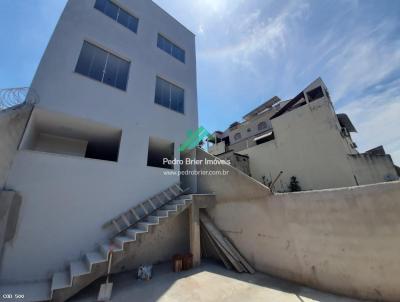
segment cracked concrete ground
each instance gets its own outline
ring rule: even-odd
[[[135,272],[123,273],[110,277],[113,284],[112,302],[128,302],[132,301],[149,302],[153,301],[168,302],[177,302],[198,301],[205,302],[218,301],[237,302],[250,301],[293,302],[309,302],[313,301],[330,302],[355,302],[360,300],[351,299],[318,291],[260,273],[252,274],[241,274],[227,270],[218,263],[205,260],[200,267],[185,272],[173,273],[170,263],[163,264],[155,266],[153,270],[153,279],[149,281],[142,281],[136,280]],[[96,301],[100,284],[106,279],[101,279],[68,301],[79,302],[88,302]]]

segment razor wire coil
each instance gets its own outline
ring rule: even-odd
[[[39,99],[38,95],[32,88],[28,87],[22,87],[20,88],[14,88],[0,89],[0,111],[4,111],[14,109],[27,104],[34,105],[38,103]]]

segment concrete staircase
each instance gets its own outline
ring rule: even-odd
[[[106,275],[108,264],[108,256],[112,251],[112,268],[116,268],[121,261],[127,256],[130,245],[134,243],[142,235],[149,232],[151,228],[155,227],[173,216],[177,215],[186,209],[192,203],[193,199],[193,195],[181,195],[170,201],[158,209],[150,213],[134,225],[113,237],[109,242],[100,245],[96,251],[88,253],[81,259],[70,263],[68,269],[62,272],[55,273],[51,280],[43,282],[8,285],[0,285],[0,293],[20,294],[24,294],[24,299],[7,299],[7,301],[15,301],[19,300],[28,301],[64,301],[71,297],[100,277]]]

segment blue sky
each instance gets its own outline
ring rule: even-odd
[[[315,78],[321,76],[329,88],[337,112],[347,112],[359,132],[353,136],[361,151],[383,144],[387,152],[391,153],[395,162],[400,165],[400,1],[369,0],[302,1],[233,0],[155,0],[158,4],[196,34],[198,81],[198,93],[200,124],[210,131],[221,130],[267,99],[275,95],[283,99],[293,97]],[[0,0],[1,65],[0,70],[0,87],[17,87],[29,85],[44,49],[66,1],[62,0]]]

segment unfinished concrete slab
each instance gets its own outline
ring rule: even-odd
[[[155,301],[166,302],[176,302],[199,301],[205,302],[218,301],[240,302],[245,301],[303,302],[319,301],[324,302],[352,302],[361,301],[321,292],[260,273],[252,274],[240,274],[226,269],[219,263],[204,260],[201,265],[189,271],[177,273],[172,272],[172,265],[168,263],[155,266],[153,270],[153,278],[149,281],[137,281],[135,272],[122,273],[111,277],[113,284],[112,302],[138,301],[145,302]],[[84,302],[95,301],[101,284],[105,280],[101,279],[70,300],[74,302]]]

